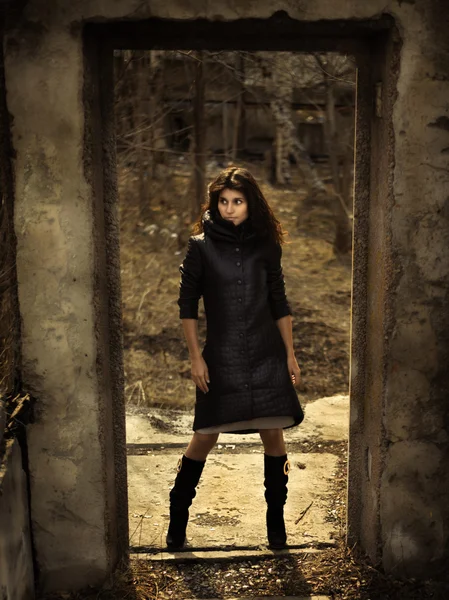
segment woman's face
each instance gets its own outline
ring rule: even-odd
[[[248,216],[248,203],[243,193],[239,191],[225,188],[219,193],[218,203],[218,207],[221,217],[229,220],[236,225],[237,225],[244,221]]]

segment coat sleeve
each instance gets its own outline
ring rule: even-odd
[[[274,320],[277,320],[289,314],[292,315],[292,311],[286,295],[285,285],[283,271],[281,263],[282,251],[281,245],[277,243],[270,254],[268,262],[267,275],[268,291],[269,289],[268,299],[272,315]]]
[[[198,306],[199,300],[203,292],[202,285],[203,270],[201,252],[196,242],[190,237],[188,241],[188,245],[186,255],[182,263],[180,264],[179,269],[181,276],[179,286],[179,296],[177,301],[179,308],[179,319],[190,318],[198,319]]]

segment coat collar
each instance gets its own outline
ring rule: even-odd
[[[246,241],[255,238],[257,235],[252,225],[251,218],[249,217],[239,224],[235,226],[232,222],[222,218],[218,210],[208,209],[203,213],[202,221],[204,233],[213,239],[223,241],[235,242],[236,241]]]

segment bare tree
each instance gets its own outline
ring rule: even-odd
[[[150,93],[149,87],[150,63],[148,52],[142,51],[137,54],[135,59],[137,80],[136,110],[136,126],[137,126],[135,139],[137,154],[137,158],[139,185],[139,202],[141,214],[144,214],[148,204],[149,198],[149,163],[151,163],[151,151],[153,138],[154,138],[151,125],[148,121],[149,113],[151,123]]]
[[[153,51],[132,54],[132,60],[136,63],[134,84],[122,87],[128,92],[128,105],[119,112],[125,131],[120,129],[120,148],[128,150],[138,168],[139,193],[142,207],[147,206],[152,187],[149,183],[158,178],[158,165],[168,153],[177,154],[188,151],[186,145],[170,149],[166,146],[166,137],[176,138],[177,133],[165,130],[165,120],[170,111],[175,110],[178,117],[170,121],[181,129],[180,136],[192,135],[189,150],[192,169],[191,179],[186,188],[186,208],[192,221],[196,217],[205,196],[206,174],[206,136],[209,119],[220,122],[224,164],[230,158],[235,161],[240,150],[245,147],[246,115],[245,98],[251,98],[252,102],[266,110],[268,122],[273,124],[275,133],[271,158],[275,183],[287,186],[291,180],[292,162],[302,176],[309,198],[333,197],[336,227],[335,250],[343,253],[350,249],[351,236],[352,140],[350,128],[340,126],[336,102],[341,96],[341,82],[354,69],[345,57],[333,57],[327,54],[308,55],[288,52],[231,52],[181,51],[165,52]],[[323,127],[332,181],[324,181],[308,150],[300,138],[298,116],[293,110],[294,100],[299,94],[317,115],[324,116]],[[169,85],[163,78],[163,61],[174,58],[184,64],[186,78],[183,84],[172,80]],[[170,96],[170,85],[185,90],[184,98]],[[187,109],[190,89],[191,110]],[[348,86],[354,85],[349,76]]]
[[[191,208],[192,221],[196,218],[200,206],[204,200],[205,188],[206,152],[206,143],[205,145],[206,131],[205,98],[205,83],[204,60],[204,54],[202,50],[195,53],[196,58],[195,69],[194,121],[194,171],[195,193],[194,201]]]
[[[244,84],[245,76],[245,61],[243,53],[239,52],[237,55],[237,64],[236,68],[239,75],[239,92],[237,98],[237,103],[234,123],[232,145],[232,152],[231,157],[234,162],[236,159],[240,140],[242,136],[243,125],[245,120],[245,111],[244,100],[245,88]]]
[[[162,101],[164,84],[163,77],[163,62],[160,51],[126,51],[116,56],[116,107],[117,141],[119,156],[125,163],[134,165],[137,171],[139,203],[142,216],[150,206],[151,192],[151,181],[158,177],[158,165],[163,164],[165,158],[166,146],[164,126],[164,118],[165,108]]]
[[[334,204],[334,208],[336,227],[336,234],[334,245],[336,252],[343,253],[350,252],[352,245],[352,200],[351,196],[352,182],[353,144],[350,143],[351,137],[345,140],[341,130],[338,126],[335,104],[336,85],[341,78],[348,75],[350,71],[347,66],[343,71],[338,72],[338,60],[315,55],[315,59],[323,74],[325,87],[326,101],[326,118],[324,124],[325,139],[328,152],[333,185],[333,192],[337,200]]]

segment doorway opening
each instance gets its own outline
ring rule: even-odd
[[[349,432],[351,452],[359,453],[364,425],[359,407],[363,404],[365,347],[362,342],[366,318],[368,211],[372,191],[370,187],[372,82],[385,60],[383,53],[371,64],[373,51],[385,46],[391,21],[306,25],[281,14],[270,20],[249,19],[231,23],[149,21],[86,27],[86,38],[93,53],[91,77],[98,78],[102,148],[97,150],[99,159],[108,147],[108,164],[100,166],[105,212],[117,210],[115,159],[117,155],[121,220],[122,281],[125,376],[124,394],[115,402],[116,419],[123,420],[126,399],[127,421],[129,528],[131,550],[157,552],[164,547],[168,515],[168,494],[176,472],[176,463],[190,437],[194,390],[189,374],[187,350],[177,312],[178,267],[182,259],[195,206],[195,180],[190,173],[198,167],[198,153],[209,158],[201,172],[203,185],[228,161],[246,165],[266,185],[267,194],[292,243],[284,246],[283,263],[288,297],[292,305],[296,355],[303,372],[304,388],[299,390],[311,431],[303,425],[285,434],[294,470],[286,514],[291,546],[332,543],[335,523],[344,520],[345,470],[340,470],[347,443],[348,410],[354,415]],[[257,436],[232,436],[224,433],[211,454],[191,512],[188,550],[230,547],[250,550],[263,543],[262,446]],[[273,150],[273,140],[280,135],[273,108],[273,79],[287,72],[290,83],[292,122],[295,139],[284,161]],[[364,464],[349,457],[348,520],[351,537],[360,536]],[[208,153],[195,151],[193,109],[199,92],[186,98],[185,89],[198,88],[199,63],[216,78],[214,87],[203,81],[203,119],[214,140],[202,139]],[[287,60],[311,60],[322,80],[301,96],[290,82],[297,66],[282,69]],[[337,125],[338,119],[350,123],[357,103],[356,180],[352,186],[352,157],[335,149],[350,146],[352,125]],[[316,482],[340,478],[339,497],[331,486],[325,490],[326,501],[319,503],[306,479],[313,473]],[[110,91],[128,81],[131,72],[135,81],[121,99],[123,105],[112,105]],[[262,79],[271,79],[271,86],[248,77],[249,63]],[[169,94],[159,65],[171,71],[172,85]],[[111,124],[113,114],[117,117],[117,154],[111,150],[115,139]],[[234,507],[229,505],[229,490],[243,490]],[[350,89],[340,96],[335,83],[344,79]],[[325,527],[321,532],[306,531],[319,519]],[[351,275],[351,254],[342,250],[351,240],[354,269]],[[343,419],[338,434],[334,425],[337,412]],[[354,234],[348,234],[348,224],[356,214]],[[204,312],[200,317],[200,338],[204,339]],[[118,231],[110,229],[110,241],[117,242]],[[349,378],[349,359],[358,363]],[[245,456],[245,467],[239,467],[240,456]],[[349,132],[347,143],[338,137]],[[227,85],[224,72],[234,81]],[[258,505],[252,489],[259,491]],[[374,463],[383,450],[378,447]],[[322,183],[324,194],[316,193]]]

